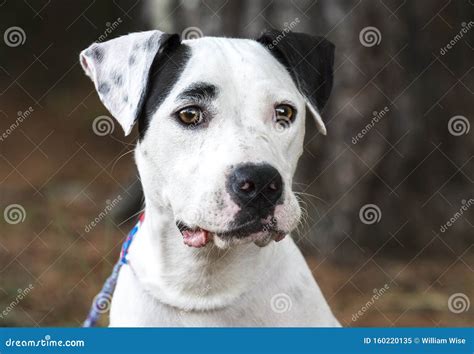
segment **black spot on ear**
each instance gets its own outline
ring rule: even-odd
[[[112,80],[116,86],[122,86],[123,82],[123,78],[122,75],[116,72],[112,74]]]
[[[91,49],[91,55],[93,58],[97,63],[101,63],[103,61],[105,54],[104,49],[98,46],[97,46]]]
[[[110,85],[107,83],[101,83],[98,88],[98,92],[102,94],[103,95],[107,95],[109,93],[110,89]]]
[[[155,48],[154,41],[156,40],[153,38],[149,38],[146,42],[144,46],[144,49],[149,51],[153,51]]]
[[[144,94],[143,99],[143,107],[138,119],[139,139],[143,139],[151,118],[161,104],[167,96],[179,78],[187,63],[191,55],[191,49],[186,45],[182,44],[178,35],[167,35],[167,38],[162,38],[163,43],[155,57],[151,69],[147,89]]]
[[[321,111],[329,98],[333,83],[334,45],[324,37],[314,36],[302,33],[285,32],[273,30],[270,30],[263,33],[261,37],[257,40],[269,50],[275,58],[281,62],[289,72],[302,94],[314,105]]]
[[[136,59],[135,55],[132,54],[129,58],[129,65],[134,65],[136,61]]]

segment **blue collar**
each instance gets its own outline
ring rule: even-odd
[[[113,293],[115,289],[120,269],[124,265],[128,263],[127,257],[130,246],[133,240],[144,220],[144,213],[142,213],[139,218],[138,222],[129,233],[124,241],[119,258],[113,269],[111,274],[105,282],[101,290],[95,297],[87,317],[83,324],[83,327],[95,327],[102,314],[106,313],[109,310]]]

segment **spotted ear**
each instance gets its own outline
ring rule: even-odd
[[[314,117],[319,130],[322,134],[326,135],[326,128],[320,114],[328,99],[332,88],[333,80],[333,69],[335,45],[323,37],[310,35],[302,33],[287,32],[274,30],[270,30],[263,33],[257,40],[269,50],[286,68],[292,77],[303,96],[305,97],[308,109]]]
[[[165,48],[170,42],[179,43],[179,36],[166,34],[155,30],[129,34],[101,43],[95,43],[80,53],[80,62],[86,74],[92,79],[101,101],[122,127],[126,136],[130,133],[135,122],[139,116],[146,96],[150,69],[157,54]]]

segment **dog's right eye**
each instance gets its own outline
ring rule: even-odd
[[[281,104],[275,107],[274,119],[278,127],[278,128],[283,129],[288,128],[294,120],[295,118],[296,110],[291,106],[287,104]]]
[[[181,122],[187,125],[196,125],[200,123],[203,119],[203,115],[202,111],[199,107],[191,106],[192,107],[187,107],[182,109],[178,111],[177,115]]]

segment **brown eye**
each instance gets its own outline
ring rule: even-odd
[[[186,124],[187,125],[195,125],[199,124],[202,120],[202,110],[197,107],[187,107],[183,109],[182,109],[178,112],[178,116],[182,123]]]
[[[282,104],[275,107],[275,117],[276,123],[286,126],[287,126],[294,120],[295,112],[294,108],[289,105],[285,104]]]

